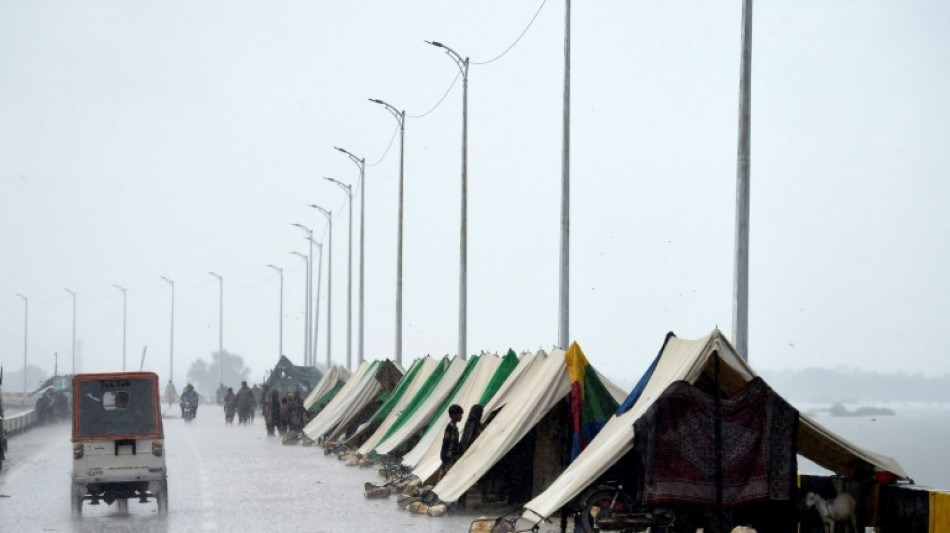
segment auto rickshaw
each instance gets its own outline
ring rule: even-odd
[[[81,516],[84,501],[93,505],[117,503],[119,511],[127,510],[128,498],[137,498],[142,504],[154,498],[160,514],[166,514],[168,505],[167,476],[160,400],[157,375],[151,372],[120,372],[122,373],[80,374],[73,377],[73,423],[72,444],[73,458],[71,500],[72,515]]]

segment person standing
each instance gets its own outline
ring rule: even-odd
[[[288,427],[290,432],[301,432],[304,426],[304,417],[302,400],[297,392],[292,392],[287,394],[288,416]]]
[[[268,391],[262,409],[268,436],[275,436],[275,430],[280,424],[280,403],[278,391],[276,389]]]
[[[166,386],[165,391],[165,397],[169,407],[178,401],[178,396],[176,388],[173,384],[172,380],[169,380]]]
[[[447,425],[444,431],[440,457],[442,463],[438,470],[425,480],[424,485],[434,486],[440,481],[460,457],[461,453],[458,424],[461,420],[464,411],[462,407],[456,404],[452,404],[448,410],[450,421]]]
[[[237,405],[237,401],[236,396],[231,387],[228,387],[224,399],[225,424],[232,425]]]
[[[481,434],[483,427],[481,423],[481,419],[483,414],[483,405],[476,404],[471,407],[461,436],[459,445],[460,455],[465,453],[477,437]]]
[[[241,381],[241,387],[236,395],[237,408],[240,425],[250,423],[251,419],[251,412],[254,407],[253,395],[250,389],[247,385],[246,381]]]
[[[277,425],[278,433],[282,436],[288,432],[289,416],[288,398],[286,396],[281,399],[279,410],[279,420]]]

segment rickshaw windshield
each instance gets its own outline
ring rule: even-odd
[[[119,378],[83,381],[79,382],[79,390],[77,396],[77,438],[87,438],[118,437],[128,435],[161,435],[160,422],[156,420],[156,403],[157,394],[153,387],[152,379],[137,379]]]

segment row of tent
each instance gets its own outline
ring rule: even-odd
[[[505,457],[518,450],[521,483],[507,487],[513,500],[523,504],[521,519],[533,524],[549,518],[594,483],[634,448],[634,425],[670,385],[680,381],[718,387],[724,397],[732,397],[758,376],[718,329],[697,340],[686,340],[669,333],[652,363],[631,392],[621,389],[595,370],[576,343],[567,350],[517,355],[511,350],[504,356],[485,354],[467,359],[422,357],[406,371],[389,361],[364,362],[351,374],[341,367],[332,367],[305,399],[304,407],[316,414],[302,430],[312,441],[342,445],[364,457],[389,457],[423,481],[439,469],[442,434],[449,420],[448,406],[458,403],[468,414],[476,404],[482,406],[483,432],[432,490],[442,502],[456,502],[495,468],[511,468],[513,462]],[[861,448],[828,430],[804,414],[798,414],[797,453],[843,477],[882,471],[897,479],[910,479],[896,460]]]

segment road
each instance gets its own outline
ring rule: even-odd
[[[393,499],[368,500],[363,497],[363,482],[380,482],[376,471],[344,466],[340,460],[324,455],[319,447],[283,446],[277,437],[267,437],[260,416],[252,426],[225,426],[220,406],[202,406],[194,423],[188,424],[177,418],[164,418],[169,488],[169,515],[159,516],[154,503],[129,502],[127,513],[119,511],[115,505],[84,506],[82,519],[72,519],[69,504],[69,474],[71,466],[70,426],[66,423],[34,428],[10,438],[7,458],[0,476],[0,531],[179,532],[230,531],[330,532],[467,532],[475,515],[470,513],[432,517],[411,514],[397,508]]]

